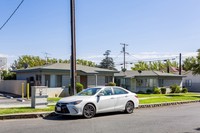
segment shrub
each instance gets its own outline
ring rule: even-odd
[[[180,93],[181,91],[181,90],[180,86],[177,86],[176,89],[175,93]]]
[[[150,89],[147,89],[146,92],[148,94],[150,94],[154,92]]]
[[[84,86],[80,83],[77,82],[76,85],[76,89],[77,93],[78,93],[83,90]]]
[[[170,86],[171,92],[171,93],[175,93],[176,91],[177,85],[175,84]]]
[[[109,86],[116,86],[116,83],[112,82],[110,82],[106,85]]]
[[[187,93],[188,91],[188,89],[187,88],[183,88],[182,91],[182,93]]]
[[[76,83],[76,89],[77,93],[83,90],[84,87],[81,83],[77,82]],[[69,84],[68,88],[69,86],[69,93],[70,95],[72,90],[71,89],[71,84]]]
[[[160,89],[162,94],[166,94],[166,89],[167,88],[163,87]]]
[[[145,94],[145,92],[140,90],[140,91],[137,92],[137,94]]]
[[[161,92],[159,88],[155,87],[153,90],[153,93],[156,94],[160,94]]]
[[[171,86],[170,85],[171,93],[180,93],[181,91],[181,90],[180,86],[179,86],[175,84]]]

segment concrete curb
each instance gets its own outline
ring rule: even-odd
[[[55,116],[57,115],[53,112],[37,112],[39,113],[34,113],[26,114],[28,113],[22,114],[14,114],[4,115],[0,115],[0,120],[18,119],[23,119],[38,118],[44,118],[54,116]],[[200,100],[195,100],[197,101],[190,101],[176,102],[166,103],[150,104],[145,104],[139,105],[138,109],[143,108],[149,108],[160,107],[165,106],[178,105],[191,103],[195,103],[200,102]]]
[[[38,113],[24,114],[17,114],[3,115],[0,116],[0,120],[4,120],[15,119],[23,119],[38,118],[44,118],[52,116],[53,116],[57,115],[53,112],[38,112]]]
[[[139,108],[149,108],[158,107],[165,106],[178,105],[191,103],[195,103],[200,102],[200,100],[197,100],[193,101],[189,101],[175,102],[170,102],[164,103],[150,104],[143,104],[139,105],[138,109]]]

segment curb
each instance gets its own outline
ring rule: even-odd
[[[52,116],[53,116],[57,115],[53,112],[40,112],[38,113],[24,114],[18,114],[4,115],[0,116],[0,120],[4,120],[15,119],[23,119],[38,118],[44,118]]]
[[[4,115],[0,115],[0,120],[18,119],[23,119],[38,118],[45,118],[49,117],[56,116],[55,112],[37,112],[39,113],[23,114],[16,114]],[[176,102],[166,103],[150,104],[146,104],[138,105],[140,106],[136,109],[146,108],[150,108],[159,107],[165,106],[178,105],[192,103],[196,103],[200,102],[200,100],[195,100],[197,101],[190,101]]]
[[[170,102],[164,103],[150,104],[143,104],[139,105],[138,109],[139,108],[149,108],[160,107],[165,106],[178,105],[191,103],[195,103],[200,102],[200,100],[197,100],[193,101],[189,101],[175,102]]]

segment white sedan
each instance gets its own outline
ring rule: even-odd
[[[129,114],[133,112],[134,108],[138,107],[139,103],[139,101],[137,95],[121,87],[113,86],[100,86],[98,87],[88,88],[73,96],[68,97],[60,99],[57,103],[55,107],[55,112],[56,114],[67,115],[82,115],[87,118],[92,118],[95,114],[100,113],[110,112],[119,111],[123,111]]]

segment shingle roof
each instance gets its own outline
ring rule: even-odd
[[[136,71],[128,70],[124,72],[120,71],[120,73],[115,73],[114,76],[117,77],[121,77],[132,78],[142,76],[142,77],[147,76],[161,76],[176,77],[183,77],[182,75],[178,75],[169,73],[166,73],[158,71],[152,71],[154,70],[150,71]]]
[[[40,70],[65,70],[69,71],[71,66],[69,65],[71,64],[63,63],[56,63],[54,64],[50,64],[42,66],[35,67],[23,69],[14,70],[13,72],[20,72]],[[80,65],[77,64],[76,67],[77,71],[81,71],[85,73],[89,73],[92,74],[90,73],[106,72],[110,72],[114,73],[118,72],[118,71],[106,69],[94,67],[92,67]]]

